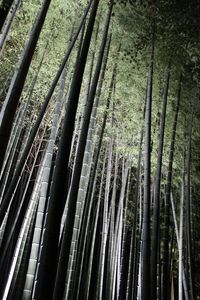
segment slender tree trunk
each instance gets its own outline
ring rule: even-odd
[[[151,118],[152,96],[152,91],[153,71],[154,49],[154,35],[152,38],[152,46],[150,60],[148,80],[147,93],[146,109],[145,120],[145,135],[144,144],[145,142],[144,151],[144,210],[143,214],[142,235],[142,253],[141,258],[142,276],[141,289],[142,293],[141,300],[149,300],[150,290],[150,206],[151,196],[150,191],[151,181],[150,177],[151,169],[151,148]]]
[[[9,297],[13,292],[15,285],[16,284],[22,258],[25,245],[28,234],[28,230],[30,225],[31,217],[30,219],[31,215],[29,211],[28,218],[26,217],[20,233],[13,258],[12,265],[10,270],[9,275],[6,286],[4,294],[4,296],[6,299],[10,299]],[[33,210],[33,207],[31,207],[31,210]]]
[[[176,236],[178,247],[179,248],[180,248],[180,244],[179,246],[180,240],[179,235],[178,226],[176,218],[175,207],[172,194],[171,195],[170,200],[171,198],[171,204],[173,216],[174,223]],[[189,300],[188,288],[187,285],[185,271],[183,264],[183,260],[182,262],[182,266],[183,270],[182,278],[183,282],[184,294],[186,300]]]
[[[102,199],[103,189],[105,172],[106,164],[106,154],[105,154],[102,168],[101,179],[99,191],[99,193],[96,206],[96,214],[94,223],[93,230],[91,245],[91,249],[89,254],[88,265],[89,266],[86,275],[86,281],[85,279],[86,285],[84,283],[84,289],[82,289],[82,291],[79,297],[80,300],[82,298],[80,297],[82,294],[83,298],[83,299],[87,300],[89,296],[90,287],[91,283],[92,269],[94,257],[96,234],[97,236],[97,228],[99,216],[100,207]],[[91,213],[89,216],[91,217]],[[88,226],[87,229],[89,229]]]
[[[38,191],[39,191],[42,168],[41,166],[38,172],[37,178],[35,182],[34,188],[31,196],[29,208],[28,208],[20,233],[17,246],[16,245],[15,257],[16,263],[15,261],[12,265],[11,271],[9,276],[13,278],[12,279],[11,285],[9,291],[9,297],[13,297],[11,296],[15,291],[15,287],[18,281],[18,275],[22,259],[27,234],[26,232],[29,225],[31,214],[35,208],[37,212]]]
[[[77,228],[74,228],[73,232],[71,250],[71,256],[68,265],[68,274],[67,279],[68,283],[67,294],[70,294],[72,291],[73,278],[75,269],[75,265],[77,256],[77,247],[78,239],[80,232],[80,224],[82,219],[83,209],[85,202],[87,188],[91,166],[94,146],[93,144],[94,122],[96,115],[97,105],[95,100],[94,106],[92,112],[90,124],[88,131],[87,140],[84,154],[82,171],[81,172],[81,176],[79,185],[79,189],[77,199],[77,204],[78,210],[75,217],[75,223],[77,223]],[[87,83],[86,93],[84,101],[84,108],[87,102],[91,84],[93,68],[94,62],[95,48],[92,53],[89,72],[88,76]],[[97,29],[95,41],[94,40],[96,46],[98,32],[98,25]],[[84,118],[84,116],[81,117]]]
[[[130,231],[128,227],[127,220],[127,212],[129,207],[128,204],[128,200],[130,184],[130,167],[128,161],[126,166],[125,169],[124,181],[127,180],[127,183],[125,183],[126,187],[126,195],[125,199],[124,208],[123,225],[122,245],[122,249],[120,270],[121,273],[120,278],[120,282],[119,299],[123,300],[126,296],[127,285],[128,273],[128,265],[130,246]],[[127,176],[128,176],[126,179],[126,168],[128,168],[128,172]]]
[[[20,265],[16,280],[15,285],[11,290],[8,296],[7,300],[12,299],[21,300],[22,298],[23,289],[24,285],[28,263],[30,253],[32,242],[34,229],[36,216],[37,207],[37,203],[32,209],[32,212],[30,216],[31,220],[31,222],[29,226],[27,235],[23,251]]]
[[[169,159],[168,172],[167,177],[166,196],[165,203],[164,222],[163,243],[163,275],[162,286],[163,300],[169,300],[170,294],[169,296],[170,288],[170,276],[169,255],[169,240],[170,242],[169,236],[170,232],[169,232],[170,210],[170,198],[172,182],[173,160],[174,156],[174,152],[176,133],[177,124],[179,109],[180,104],[181,90],[182,76],[181,74],[179,81],[178,89],[177,94],[177,98],[176,109],[174,119],[172,135],[170,148]]]
[[[49,200],[48,215],[47,214],[43,243],[38,272],[38,278],[35,292],[35,296],[38,300],[51,299],[53,294],[54,283],[56,272],[57,263],[55,258],[57,254],[61,219],[65,203],[65,193],[67,178],[67,170],[70,151],[75,118],[82,81],[84,71],[94,24],[96,13],[98,6],[99,0],[93,1],[93,5],[88,23],[87,29],[83,43],[81,53],[78,61],[75,67],[75,71],[70,90],[63,128],[62,130],[58,153],[56,160],[56,165],[53,178],[53,183]],[[58,290],[61,294],[61,300],[64,290],[65,277],[63,273],[62,280],[58,282],[63,288]],[[45,285],[49,288],[44,289]],[[70,249],[70,244],[67,245]],[[67,263],[66,265],[62,267],[67,267]]]
[[[179,266],[178,285],[178,293],[179,297],[178,298],[179,300],[183,300],[183,278],[182,280],[183,272],[183,215],[185,191],[185,169],[184,171],[185,166],[183,166],[183,172],[181,186],[181,190],[180,209],[180,216],[179,235],[179,247],[178,245],[179,251]]]
[[[139,242],[141,234],[141,221],[139,220],[138,213],[138,209],[140,196],[141,184],[141,171],[142,149],[144,132],[144,128],[142,127],[140,135],[140,140],[138,152],[137,170],[136,177],[135,197],[134,198],[135,201],[134,206],[134,218],[131,237],[131,247],[129,255],[129,267],[128,282],[127,287],[126,300],[129,300],[135,297],[137,288],[137,282],[139,258]],[[144,114],[145,114],[146,106],[146,102],[145,100]]]
[[[33,179],[33,175],[35,170],[36,163],[38,159],[38,155],[42,145],[43,137],[39,143],[34,159],[32,164],[31,169],[24,187],[22,193],[19,197],[15,196],[15,198],[10,208],[8,217],[4,234],[3,240],[1,245],[0,254],[1,252],[0,259],[0,276],[1,280],[0,283],[1,287],[0,294],[5,286],[8,275],[6,270],[10,270],[12,260],[11,259],[14,253],[17,241],[20,231],[26,212],[30,199],[28,191],[29,187],[32,188],[31,183],[31,179]]]
[[[80,236],[81,226],[82,221],[83,217],[83,210],[85,206],[85,204],[90,177],[92,166],[92,160],[94,152],[94,140],[93,142],[94,137],[96,121],[97,108],[98,108],[103,83],[104,79],[107,62],[109,50],[110,42],[110,38],[109,38],[105,54],[100,77],[97,91],[93,109],[92,112],[90,124],[88,132],[87,139],[86,147],[84,155],[83,166],[81,173],[81,177],[79,187],[79,191],[77,204],[79,201],[81,204],[82,209],[81,210],[81,214],[79,224],[79,228],[77,232],[77,241],[74,243],[77,244]],[[79,259],[74,257],[76,261],[76,269],[79,269],[78,273],[74,273],[73,286],[75,283],[77,284],[76,280],[78,280],[80,273],[79,274],[81,267],[82,263],[78,262],[80,258]],[[84,253],[84,249],[77,246],[77,249],[81,249],[80,250],[82,254]],[[77,253],[77,257],[81,254]],[[81,265],[77,265],[80,263]],[[79,216],[79,214],[76,215]],[[84,257],[83,254],[82,257]]]
[[[162,162],[163,148],[164,140],[165,122],[167,103],[168,91],[170,74],[170,70],[168,69],[167,71],[164,88],[163,95],[163,106],[161,119],[160,132],[158,152],[157,161],[157,166],[155,184],[155,191],[153,207],[152,233],[151,250],[151,283],[152,281],[151,288],[151,298],[152,300],[156,300],[157,298],[157,265],[159,241],[159,229],[160,223],[159,225],[160,211],[160,184],[161,180]]]
[[[119,164],[118,153],[116,153],[114,162],[115,168],[114,175],[112,192],[110,208],[110,223],[109,244],[108,253],[109,257],[108,258],[107,275],[108,279],[107,278],[106,295],[106,299],[112,299],[113,287],[113,278],[114,274],[113,265],[113,259],[114,243],[114,239],[115,219],[115,206],[116,202],[117,184],[117,179],[119,167]]]
[[[77,227],[77,224],[74,224],[75,216],[76,208],[76,204],[79,185],[84,154],[87,136],[91,114],[97,86],[102,64],[104,52],[106,44],[109,26],[112,12],[113,2],[110,5],[109,11],[106,19],[103,36],[95,71],[91,86],[90,92],[87,103],[84,113],[84,117],[79,138],[77,150],[71,184],[69,191],[68,198],[68,209],[64,229],[64,233],[58,265],[58,268],[54,293],[53,299],[62,299],[66,269],[64,265],[68,263],[71,242],[73,230],[74,225]]]
[[[81,232],[79,240],[79,251],[77,261],[77,265],[78,271],[79,269],[79,263],[80,259],[82,262],[84,251],[85,253],[85,245],[82,240],[84,235],[84,233],[88,231],[89,222],[91,210],[91,205],[92,205],[91,201],[93,192],[92,191],[94,188],[94,182],[96,182],[97,170],[97,166],[99,158],[100,151],[106,124],[111,97],[112,92],[113,88],[115,73],[114,71],[114,78],[112,75],[111,83],[107,100],[106,107],[104,115],[103,122],[99,136],[100,136],[99,139],[96,152],[94,152],[94,154],[93,165],[90,173],[90,177],[87,189],[86,202],[84,210],[85,210],[85,215],[84,213],[83,218],[81,226]],[[103,81],[100,80],[100,88],[101,88]],[[97,93],[97,97],[101,97],[99,93]],[[102,72],[105,73],[105,69],[103,68]],[[104,74],[102,74],[100,75],[104,77]],[[106,64],[105,63],[104,67],[106,66]],[[77,275],[79,272],[79,271],[78,272],[77,270]],[[81,265],[82,267],[82,263],[81,261]],[[110,39],[109,42],[110,44]],[[86,225],[84,224],[87,223]],[[82,255],[82,259],[81,258]]]
[[[55,106],[54,115],[52,123],[51,131],[49,139],[42,164],[42,175],[40,179],[39,203],[36,218],[36,222],[34,232],[33,239],[28,267],[24,289],[23,295],[22,299],[31,299],[32,292],[35,272],[37,263],[39,249],[39,245],[41,241],[42,230],[42,226],[44,221],[45,208],[47,207],[47,193],[50,182],[49,182],[53,156],[55,142],[59,126],[62,107],[64,90],[65,86],[65,81],[67,68],[64,68],[62,76],[60,89]]]
[[[187,224],[186,228],[187,232],[187,236],[188,256],[189,278],[190,286],[190,294],[191,300],[195,300],[196,298],[194,279],[194,258],[192,248],[191,224],[191,166],[192,146],[192,139],[193,119],[193,113],[192,111],[189,129],[188,153],[187,164],[187,181],[186,200],[187,198],[186,205],[186,220]]]
[[[11,217],[7,219],[8,230],[7,235],[5,232],[4,235],[5,244],[4,246],[2,242],[1,248],[1,252],[0,261],[2,263],[4,259],[4,255],[7,255],[6,252],[9,245],[10,241],[12,238],[17,236],[16,228],[18,223],[20,222],[21,223],[23,219],[23,216],[26,210],[30,197],[30,191],[33,187],[34,177],[35,172],[37,174],[38,169],[37,164],[40,160],[40,152],[43,152],[43,141],[44,135],[46,131],[46,126],[43,130],[42,135],[37,146],[35,154],[33,156],[33,160],[29,163],[31,163],[31,167],[29,172],[28,172],[27,176],[23,176],[27,174],[22,174],[22,178],[19,179],[19,182],[18,189],[16,189],[15,194],[11,197],[15,197],[11,205],[9,211],[9,215],[11,211]],[[17,191],[18,193],[20,188],[20,194],[18,198]]]
[[[102,232],[101,247],[99,263],[98,278],[97,299],[102,299],[103,289],[104,275],[105,263],[106,247],[108,232],[108,218],[109,198],[110,186],[111,178],[112,166],[113,146],[113,137],[111,136],[110,138],[108,152],[108,158],[107,169],[106,182],[104,199],[103,206],[103,217]]]

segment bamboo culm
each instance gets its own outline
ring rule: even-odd
[[[170,72],[169,68],[168,68],[166,76],[163,94],[163,106],[161,119],[160,132],[158,152],[157,162],[157,166],[155,182],[155,188],[153,208],[152,234],[152,238],[151,245],[152,243],[151,252],[151,279],[152,283],[151,288],[152,286],[151,293],[151,299],[153,300],[157,298],[157,263],[158,243],[159,229],[160,223],[159,225],[160,207],[160,185],[161,179],[162,163],[163,147],[164,143],[165,121],[167,105],[168,90],[169,84]]]
[[[84,39],[81,51],[80,56],[75,67],[74,74],[71,85],[66,109],[64,122],[61,135],[58,152],[56,159],[56,164],[53,179],[53,183],[49,202],[48,213],[45,225],[45,233],[43,239],[43,245],[38,272],[38,278],[35,291],[35,297],[42,300],[45,299],[51,299],[53,291],[53,283],[55,278],[56,268],[56,262],[55,258],[57,253],[57,249],[59,237],[61,219],[65,203],[65,191],[67,179],[67,170],[74,126],[75,118],[78,102],[82,80],[90,43],[99,0],[94,0]],[[65,283],[65,277],[63,274],[62,282]],[[42,288],[47,283],[48,289]],[[64,164],[67,168],[62,168]],[[64,293],[62,289],[61,293]]]
[[[63,261],[68,262],[71,241],[73,230],[74,222],[76,207],[76,200],[78,192],[80,178],[85,148],[90,119],[91,114],[97,86],[101,69],[107,38],[108,32],[111,17],[113,2],[110,5],[109,11],[107,16],[103,35],[96,66],[87,103],[84,113],[84,117],[79,138],[76,156],[72,178],[71,184],[68,196],[68,208],[66,220],[64,228],[64,236],[59,259],[58,266],[57,278],[56,282],[60,284],[56,286],[54,295],[54,299],[62,299],[61,296],[62,289],[60,283],[61,285],[61,277],[64,278],[63,267]]]
[[[142,256],[141,254],[142,279],[141,284],[142,300],[148,300],[150,293],[150,202],[151,196],[150,189],[151,181],[150,177],[151,169],[151,120],[152,98],[152,91],[153,71],[154,49],[154,33],[152,36],[152,45],[151,49],[149,69],[147,91],[146,109],[145,118],[145,127],[144,150],[144,206],[142,226]]]
[[[170,198],[172,182],[173,159],[174,155],[175,140],[176,136],[176,132],[178,117],[180,103],[181,93],[182,75],[181,73],[179,80],[179,82],[177,92],[177,100],[175,113],[173,126],[172,133],[170,149],[168,167],[167,179],[166,192],[165,208],[164,215],[164,222],[163,243],[163,282],[162,290],[163,296],[163,300],[169,300],[169,292],[170,288],[169,277],[169,231],[170,209]]]

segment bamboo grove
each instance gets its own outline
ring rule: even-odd
[[[0,0],[0,102],[1,106],[0,129],[0,300],[61,300],[65,299],[80,300],[171,300],[195,300],[200,298],[200,221],[199,189],[200,184],[199,149],[200,129],[200,59],[199,54],[200,38],[200,4],[198,0],[188,1],[170,1],[82,0],[75,1],[49,0]]]

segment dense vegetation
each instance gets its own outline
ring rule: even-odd
[[[71,1],[57,0],[0,0],[0,103],[1,107],[0,128],[0,299],[18,300],[23,299],[51,300],[74,299],[78,300],[97,299],[142,300],[199,299],[200,295],[200,222],[199,185],[200,91],[199,25],[200,5],[199,0],[185,1],[170,0],[166,1],[86,0]]]

